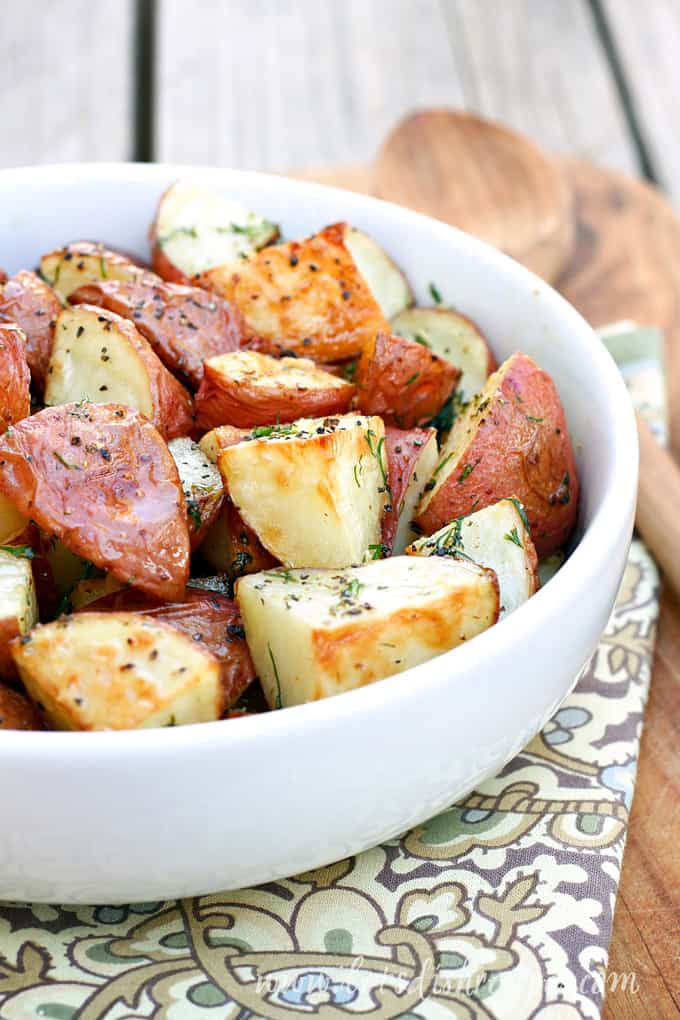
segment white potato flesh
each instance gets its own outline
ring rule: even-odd
[[[30,561],[27,557],[19,555],[0,549],[0,640],[4,631],[16,628],[14,636],[27,633],[37,621],[38,615],[35,586]]]
[[[220,472],[199,446],[189,438],[181,437],[171,440],[168,444],[169,450],[177,466],[186,504],[190,536],[202,530],[215,520],[224,497],[224,486]]]
[[[241,441],[251,431],[242,429],[229,425],[223,425],[215,428],[203,435],[199,442],[200,449],[213,464],[217,464],[221,451],[227,447]]]
[[[2,494],[0,494],[0,545],[8,543],[22,533],[28,525],[28,521],[16,508],[13,503]]]
[[[275,224],[222,195],[205,190],[187,181],[180,181],[171,186],[161,199],[156,222],[156,239],[164,254],[173,265],[189,277],[213,267],[233,262],[261,248],[276,238],[278,230]]]
[[[125,255],[108,249],[102,245],[90,242],[77,242],[46,254],[41,258],[40,269],[41,275],[64,300],[77,289],[87,284],[109,280],[129,281],[143,278],[148,271],[137,265]]]
[[[431,536],[419,539],[406,549],[407,556],[443,556],[460,557],[495,571],[499,582],[500,604],[500,618],[509,614],[529,599],[537,589],[536,555],[519,501],[512,499],[504,499],[466,517],[457,519]]]
[[[437,465],[439,458],[437,435],[433,433],[425,443],[415,464],[399,509],[397,528],[393,545],[393,555],[401,555],[408,544],[414,541],[418,537],[412,526],[413,519],[425,487],[432,475]]]
[[[494,365],[486,339],[471,320],[449,309],[410,308],[398,315],[391,323],[394,334],[422,343],[431,349],[433,353],[453,363],[462,372],[455,391],[461,400],[467,401],[481,391]]]
[[[254,388],[260,384],[270,393],[274,385],[284,396],[287,390],[294,394],[300,391],[347,389],[347,384],[345,380],[322,369],[312,359],[292,357],[277,358],[254,351],[246,350],[239,350],[213,357],[205,363],[210,366],[213,374],[223,376],[228,383],[246,384]]]
[[[384,426],[381,418],[351,415],[321,419],[301,419],[291,424],[253,430],[256,437],[231,446],[220,453],[218,462],[230,496],[246,523],[255,531],[264,547],[286,566],[339,567],[360,563],[369,555],[369,546],[381,544],[381,519],[386,500],[387,464],[384,439]]]
[[[96,310],[82,305],[64,309],[57,318],[54,341],[45,390],[45,404],[51,406],[83,400],[105,403],[119,403],[136,409],[153,421],[155,411],[152,391],[147,369],[124,329],[119,328],[111,314],[101,309]]]
[[[106,596],[117,592],[127,587],[124,583],[118,580],[108,573],[105,577],[100,577],[80,580],[74,587],[69,596],[70,608],[72,612],[80,611],[88,605]]]
[[[429,559],[414,557],[394,557],[343,570],[271,570],[239,579],[236,590],[249,649],[269,705],[274,708],[303,703],[338,694],[385,678],[429,660],[476,636],[495,622],[498,614],[498,585],[493,571],[452,559]]]
[[[55,622],[35,627],[29,636],[13,648],[13,655],[21,677],[29,693],[54,728],[75,730],[129,729],[198,723],[219,718],[222,706],[219,663],[195,642],[167,625],[133,613],[107,613],[89,612],[62,617]]]
[[[345,243],[357,267],[373,294],[385,318],[389,320],[396,316],[413,303],[413,296],[406,276],[392,259],[375,240],[356,228],[348,227],[344,237]]]

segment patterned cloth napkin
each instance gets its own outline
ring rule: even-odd
[[[390,843],[322,869],[262,887],[175,902],[90,908],[13,904],[0,906],[0,1017],[4,1020],[93,1020],[153,1017],[171,1020],[290,1020],[295,1017],[424,1020],[459,1018],[499,1020],[570,1020],[598,1017],[603,999],[607,954],[633,789],[643,713],[648,690],[657,610],[658,577],[652,560],[637,539],[632,546],[617,604],[597,650],[572,693],[539,736],[495,778],[440,815]],[[602,337],[620,365],[635,403],[663,435],[663,384],[658,333],[624,324],[608,329]]]

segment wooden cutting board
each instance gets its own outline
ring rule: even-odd
[[[475,193],[472,174],[461,174],[455,143],[483,144],[469,137],[477,118],[452,118],[445,110],[417,114],[394,129],[372,165],[306,170],[300,176],[394,200],[471,230],[514,255],[555,282],[556,287],[595,327],[625,318],[660,327],[665,333],[672,450],[680,460],[680,221],[660,192],[641,181],[580,161],[554,161],[533,147],[538,160],[548,160],[538,176],[531,177],[538,164],[512,145],[513,135],[494,124],[493,145],[483,151],[486,178],[497,182],[491,190]],[[603,1015],[607,1020],[662,1020],[680,1015],[680,652],[680,602],[669,591],[663,595],[650,698],[646,714],[634,801],[610,948],[609,975],[637,973],[637,992],[628,983],[610,983]],[[514,177],[524,181],[508,221],[508,179]],[[443,177],[446,159],[458,186],[455,195]],[[493,216],[494,203],[503,203],[503,216]],[[481,214],[474,219],[475,198],[481,205]]]

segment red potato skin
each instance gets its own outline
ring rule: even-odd
[[[364,348],[356,369],[357,396],[355,405],[364,414],[381,416],[385,423],[404,429],[413,428],[426,422],[438,412],[454,390],[461,373],[453,364],[441,358],[422,345],[408,339],[379,332]]]
[[[230,708],[254,679],[255,671],[245,638],[237,603],[223,595],[187,588],[182,600],[163,602],[129,588],[106,596],[87,605],[81,612],[96,611],[133,612],[154,618],[173,627],[201,645],[219,661],[221,669],[223,699],[223,711]]]
[[[40,394],[43,390],[53,342],[54,324],[61,309],[60,301],[51,287],[33,272],[21,270],[5,283],[0,300],[0,320],[15,323],[25,332],[27,343],[26,355],[34,387]]]
[[[47,408],[18,423],[0,439],[0,491],[45,533],[57,536],[71,551],[114,575],[118,579],[161,599],[182,598],[189,575],[190,545],[183,492],[175,463],[162,437],[144,416],[123,405],[81,403]]]
[[[21,693],[0,683],[0,730],[44,730],[42,720],[37,710],[27,697]]]
[[[191,281],[189,277],[171,262],[167,257],[158,241],[156,226],[155,220],[149,232],[149,238],[152,254],[152,269],[156,273],[164,280],[169,283],[184,285],[190,285]]]
[[[0,323],[0,382],[3,392],[0,405],[0,433],[8,427],[30,415],[30,374],[26,354],[26,337],[22,330],[15,325]]]
[[[423,448],[430,438],[437,431],[433,428],[402,430],[387,425],[385,429],[385,445],[388,462],[388,478],[390,489],[390,500],[382,520],[382,544],[391,551],[397,528],[401,504]]]
[[[425,534],[431,534],[452,520],[483,508],[503,498],[515,496],[524,506],[530,525],[532,539],[539,557],[546,556],[562,546],[575,526],[578,511],[579,481],[563,408],[556,388],[550,376],[526,355],[518,352],[500,368],[503,375],[499,389],[479,414],[479,424],[457,464],[416,519]]]
[[[252,341],[253,336],[240,313],[227,302],[196,287],[172,285],[159,280],[149,274],[147,279],[136,281],[103,281],[82,286],[69,299],[72,304],[84,303],[99,306],[132,321],[139,332],[149,343],[168,369],[183,376],[192,387],[198,387],[203,377],[204,361],[217,355],[237,350],[241,345]]]
[[[348,412],[356,388],[348,381],[341,387],[298,389],[294,391],[277,385],[275,378],[262,378],[252,381],[232,379],[220,372],[208,362],[205,366],[205,374],[195,399],[197,429],[204,432],[221,425],[230,424],[240,428],[248,429],[272,423],[287,423],[303,417],[320,417]]]
[[[13,546],[28,546],[32,548],[35,555],[31,561],[31,565],[37,600],[40,620],[44,621],[53,619],[59,602],[59,598],[50,562],[47,556],[50,543],[48,538],[41,534],[34,522],[29,521],[23,532],[14,538],[9,544]]]

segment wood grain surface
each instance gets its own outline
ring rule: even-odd
[[[610,948],[604,1020],[669,1020],[680,1015],[680,601],[669,592],[663,595],[650,698],[645,718],[635,793]],[[660,326],[665,332],[670,392],[671,426],[676,451],[680,451],[680,314],[680,222],[666,200],[654,188],[633,179],[580,161],[564,163],[564,171],[574,194],[576,240],[571,258],[557,286],[594,326],[625,318]],[[368,191],[378,188],[374,166],[354,166],[345,171],[340,168],[316,171],[322,182]]]

